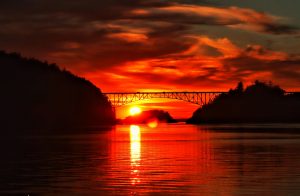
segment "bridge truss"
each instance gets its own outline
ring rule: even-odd
[[[112,105],[116,107],[125,105],[138,101],[156,98],[164,98],[181,100],[202,106],[209,103],[214,100],[217,96],[227,92],[137,92],[133,93],[127,92],[114,92],[110,93],[102,93],[107,96]]]

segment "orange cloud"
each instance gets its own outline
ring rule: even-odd
[[[282,23],[282,22],[286,20],[285,18],[257,11],[250,9],[235,7],[229,7],[223,8],[219,7],[194,5],[180,4],[174,4],[168,6],[162,7],[150,8],[134,10],[131,13],[137,18],[165,21],[172,22],[179,22],[188,24],[221,25],[227,26],[227,27],[247,30],[273,34],[299,34],[298,28]]]
[[[28,0],[16,3],[8,3],[16,0],[6,1],[0,8],[1,27],[0,32],[0,44],[3,49],[10,51],[18,51],[26,56],[35,57],[59,64],[62,68],[66,68],[79,75],[89,79],[105,91],[121,90],[165,89],[163,90],[186,89],[196,90],[201,89],[223,90],[233,86],[238,81],[248,81],[261,78],[280,82],[283,86],[293,88],[300,85],[300,52],[295,43],[299,42],[299,29],[293,25],[288,24],[288,19],[268,13],[259,12],[253,9],[236,7],[223,7],[213,4],[201,4],[201,0],[196,3],[181,1],[140,1],[136,0],[122,1],[79,0],[67,2],[46,0],[42,1]]]
[[[194,45],[182,52],[177,53],[161,59],[153,59],[130,62],[123,65],[113,70],[113,73],[118,73],[119,77],[113,77],[113,81],[120,79],[118,83],[125,81],[127,86],[131,86],[131,88],[139,91],[147,89],[159,89],[170,90],[178,88],[189,90],[218,89],[223,89],[229,86],[233,86],[237,81],[252,81],[256,79],[271,80],[275,79],[282,80],[282,77],[276,77],[281,71],[286,70],[291,66],[296,68],[300,63],[300,58],[296,58],[292,60],[291,56],[283,52],[269,50],[259,45],[249,45],[245,48],[241,48],[236,45],[226,38],[216,39],[212,39],[208,37],[203,37],[194,37],[195,40]],[[205,50],[208,46],[218,51],[218,56],[210,56]],[[279,67],[281,62],[283,65]],[[295,72],[291,70],[290,73]]]
[[[113,38],[123,40],[129,42],[147,42],[148,38],[147,36],[143,34],[131,33],[115,33],[111,34],[108,34],[107,37],[109,38]]]

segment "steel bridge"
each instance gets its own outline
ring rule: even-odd
[[[225,94],[229,92],[111,92],[109,93],[102,93],[107,96],[109,100],[112,104],[112,106],[116,107],[125,105],[138,101],[156,98],[164,98],[180,100],[188,102],[202,106],[211,102],[218,96],[221,94]],[[285,96],[286,95],[297,93],[300,94],[300,92],[285,92]]]
[[[228,92],[113,92],[109,93],[102,93],[107,96],[112,105],[116,107],[126,105],[134,102],[148,99],[159,98],[164,98],[180,100],[188,102],[202,106],[211,102],[212,101],[219,95]]]

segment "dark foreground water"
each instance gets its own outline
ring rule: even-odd
[[[109,130],[79,135],[67,136],[40,136],[24,137],[9,141],[2,137],[0,141],[5,144],[1,149],[0,176],[0,194],[47,195],[183,195],[270,195],[300,195],[300,134],[293,132],[293,125],[284,131],[277,128],[283,125],[271,125],[260,127],[251,125],[239,128],[228,126],[209,126],[211,127],[177,124],[175,125],[161,125],[155,128],[150,128],[146,126],[117,126]]]

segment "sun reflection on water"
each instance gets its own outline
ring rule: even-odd
[[[140,183],[139,172],[140,163],[141,157],[141,140],[140,127],[136,125],[131,125],[130,128],[130,147],[131,165],[131,176],[132,174],[131,180],[131,184],[135,184]]]

